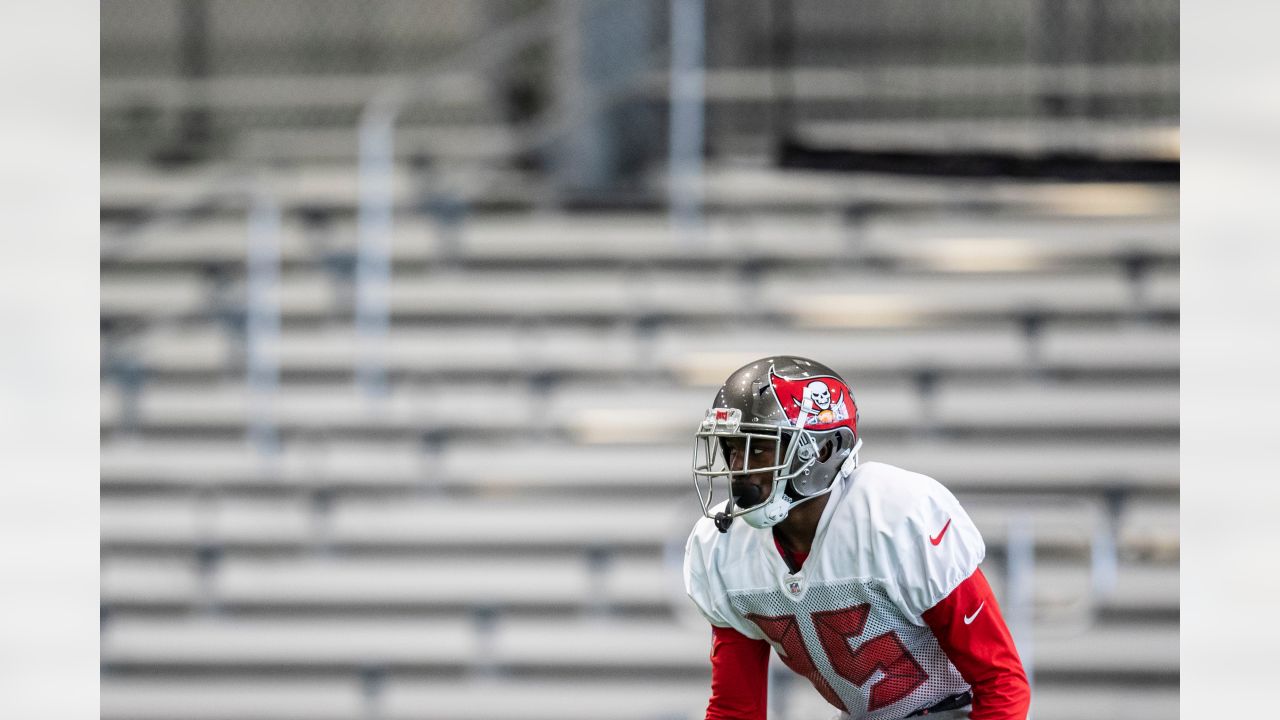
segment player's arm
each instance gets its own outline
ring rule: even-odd
[[[976,569],[972,574],[936,605],[923,613],[922,618],[932,630],[942,649],[972,688],[974,699],[970,720],[1025,720],[1030,706],[1030,689],[1024,669],[990,586],[980,569]]]
[[[711,661],[712,666],[711,695],[705,720],[766,720],[768,667],[770,647],[766,641],[750,638],[731,628],[712,625]]]
[[[730,627],[720,603],[724,596],[723,588],[714,586],[708,569],[706,543],[718,540],[721,534],[707,520],[696,525],[686,545],[683,572],[686,592],[712,628],[712,643],[710,657],[712,668],[711,695],[705,716],[706,720],[766,720],[767,685],[770,645],[764,640],[750,637]]]

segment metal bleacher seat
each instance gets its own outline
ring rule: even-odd
[[[443,272],[425,276],[400,275],[393,280],[390,290],[392,310],[397,317],[512,317],[624,319],[646,314],[661,313],[697,316],[736,314],[742,309],[738,282],[722,271],[691,273],[669,273],[645,277],[623,270],[607,269],[587,271],[550,270],[533,275],[525,272],[494,271]]]
[[[763,260],[820,264],[868,255],[908,259],[957,234],[953,224],[961,223],[959,231],[1006,244],[992,246],[988,252],[998,251],[1015,238],[1042,255],[1070,257],[1104,252],[1157,251],[1165,247],[1139,230],[1114,241],[1044,228],[1042,223],[1012,224],[949,218],[918,222],[895,219],[873,220],[857,237],[836,212],[800,216],[763,213],[740,213],[708,217],[706,233],[694,242],[672,231],[666,218],[644,213],[615,213],[603,216],[551,215],[479,216],[456,228],[455,258],[478,263],[547,262],[552,264],[711,261],[728,264]],[[102,259],[108,268],[161,266],[170,268],[244,265],[247,239],[247,221],[215,217],[193,221],[162,222],[111,235]],[[357,241],[356,221],[338,215],[313,228],[285,216],[278,239],[282,261],[288,266],[316,263],[325,253],[355,253]],[[391,252],[397,263],[439,260],[443,248],[436,223],[427,217],[405,216],[395,219]]]
[[[100,283],[100,310],[103,317],[131,316],[178,316],[198,313],[205,309],[212,297],[212,290],[204,279],[193,273],[170,272],[162,273],[104,273]]]
[[[358,171],[355,163],[342,162],[330,164],[302,164],[296,172],[285,174],[271,186],[276,201],[287,207],[321,207],[346,212],[355,212],[358,207]],[[538,192],[541,175],[530,171],[485,164],[458,168],[457,182],[450,187],[450,196],[459,201],[525,207],[532,205],[539,197]],[[398,165],[392,169],[390,193],[397,206],[404,207],[421,200],[424,195],[423,178],[413,170]]]
[[[1176,389],[1167,383],[1136,385],[1128,383],[1088,382],[1053,384],[1020,381],[993,383],[960,383],[944,381],[940,384],[934,407],[937,422],[950,427],[1047,429],[1134,428],[1176,429],[1179,421],[1179,408]]]
[[[516,666],[561,667],[607,667],[616,666],[640,668],[654,665],[673,668],[699,669],[705,667],[709,641],[700,628],[685,628],[666,622],[614,621],[593,619],[553,621],[539,619],[499,622],[495,633],[494,654],[500,664]],[[1046,673],[1104,673],[1134,666],[1144,668],[1145,674],[1175,674],[1178,666],[1178,634],[1175,628],[1124,622],[1059,636],[1042,633],[1035,639],[1040,670]],[[638,641],[646,636],[663,641],[645,643]],[[619,647],[631,649],[625,653],[618,652]]]
[[[1179,716],[1179,696],[1176,688],[1125,687],[1121,685],[1094,683],[1045,683],[1037,687],[1034,701],[1036,717],[1040,720],[1074,720],[1078,718],[1123,718],[1127,720],[1163,720]]]
[[[437,427],[520,430],[528,428],[533,418],[533,404],[525,387],[498,383],[440,384],[406,387],[381,398],[369,398],[350,383],[331,384],[292,384],[283,386],[261,409],[267,418],[286,429],[360,428],[415,433]],[[155,384],[143,389],[138,400],[138,423],[145,426],[201,429],[243,430],[257,405],[244,383],[221,382],[205,386]]]
[[[706,677],[685,677],[670,679],[576,679],[572,680],[524,678],[454,682],[393,679],[386,684],[379,716],[392,720],[442,720],[467,718],[473,720],[506,720],[517,717],[527,720],[597,720],[604,717],[620,720],[694,720],[703,717],[708,696]],[[625,654],[628,648],[615,646],[618,653]]]
[[[412,619],[369,620],[341,618],[271,619],[228,619],[136,620],[122,617],[103,637],[103,655],[122,665],[167,664],[247,668],[286,663],[297,668],[470,666],[485,661],[507,668],[588,669],[598,672],[633,672],[652,670],[698,672],[707,667],[708,637],[702,628],[685,627],[668,621],[596,619],[502,619],[482,634],[471,625],[450,620]],[[1035,638],[1038,667],[1042,675],[1091,673],[1096,675],[1141,668],[1140,674],[1166,677],[1178,671],[1178,635],[1175,627],[1111,623],[1085,631],[1060,635],[1042,633]]]
[[[1087,717],[1163,719],[1178,715],[1177,689],[1164,686],[1178,673],[1178,634],[1175,627],[1134,624],[1110,624],[1070,635],[1056,636],[1040,633],[1034,639],[1034,651],[1036,660],[1035,691],[1032,697],[1032,713],[1037,719],[1072,720]],[[823,717],[830,712],[821,697],[802,681],[788,677],[788,691],[781,696],[792,717]],[[1116,682],[1117,675],[1125,677],[1124,682]]]
[[[227,172],[230,163],[213,163],[165,172],[158,170],[149,162],[103,162],[100,173],[100,203],[103,208],[147,207],[162,207],[176,198],[199,198],[208,193],[216,184],[218,178]]]
[[[1141,441],[1091,442],[1085,452],[1074,442],[1056,439],[987,441],[939,440],[877,443],[873,430],[868,430],[864,455],[866,460],[880,460],[930,475],[954,490],[1004,490],[1085,492],[1092,488],[1121,488],[1157,491],[1177,491],[1179,470],[1177,442],[1171,441]]]
[[[357,110],[382,86],[406,79],[403,75],[383,72],[335,72],[322,75],[259,68],[260,72],[244,75],[218,75],[197,78],[113,76],[102,80],[102,106],[113,111],[130,108],[140,97],[160,107],[185,107],[201,105],[226,109],[265,108],[283,109],[316,108]],[[449,108],[473,108],[484,105],[490,95],[482,75],[463,69],[440,74],[433,102]],[[438,22],[424,30],[437,37],[450,31],[457,19],[455,13],[441,13],[435,18]],[[475,32],[474,25],[462,32]],[[153,23],[157,18],[147,17]]]
[[[503,262],[545,260],[557,262],[648,259],[682,254],[682,245],[661,218],[648,215],[632,215],[585,218],[558,216],[506,217],[480,219],[463,227],[460,232],[460,244],[465,257],[474,260],[499,260]]]
[[[247,220],[243,219],[206,218],[191,222],[163,222],[147,225],[128,233],[118,233],[104,248],[102,261],[110,267],[136,267],[159,266],[178,268],[229,264],[243,266],[248,248]],[[283,223],[277,241],[282,261],[293,262],[310,258],[312,249],[305,241],[301,226],[292,222]]]
[[[863,461],[880,461],[928,474],[957,491],[1035,491],[1084,492],[1098,488],[1121,488],[1145,491],[1175,491],[1178,485],[1178,448],[1175,441],[1145,441],[1093,442],[1086,453],[1073,443],[1051,440],[1038,441],[884,440],[876,437],[876,429],[867,425]],[[507,444],[502,451],[503,462],[494,464],[492,445],[481,442],[457,442],[443,449],[433,473],[433,482],[478,492],[575,488],[583,492],[607,492],[615,490],[644,490],[663,495],[692,491],[690,476],[692,442],[586,445],[544,442]]]
[[[1180,605],[1180,573],[1177,564],[1154,564],[1128,563],[1120,566],[1117,575],[1117,585],[1104,601],[1106,607],[1145,613],[1151,611],[1163,611],[1167,613],[1177,613]]]
[[[426,454],[415,440],[360,440],[286,441],[279,456],[265,456],[243,441],[150,439],[105,443],[101,455],[102,482],[105,488],[164,487],[366,488],[443,487],[481,494],[572,489],[582,492],[645,491],[664,498],[691,491],[689,468],[692,444],[684,442],[581,445],[561,442],[506,442],[497,457],[490,441],[451,442],[436,454]],[[1065,440],[976,442],[960,440],[880,440],[870,429],[862,458],[893,464],[931,475],[958,492],[1011,490],[1069,492],[1116,488],[1145,492],[1175,492],[1178,486],[1178,453],[1175,441],[1143,441],[1091,442],[1087,453]]]
[[[1049,681],[1038,678],[1032,700],[1032,716],[1039,720],[1078,720],[1082,718],[1112,718],[1130,720],[1164,720],[1178,716],[1179,705],[1177,689],[1167,690],[1162,688],[1134,687],[1096,682]],[[790,691],[782,695],[779,701],[789,717],[797,718],[826,717],[831,714],[830,705],[816,692],[794,680],[790,682]]]
[[[500,556],[460,560],[443,557],[424,559],[382,558],[299,558],[267,559],[229,558],[220,565],[211,581],[211,597],[221,604],[282,606],[421,606],[470,607],[480,601],[485,607],[534,606],[576,607],[587,601],[593,588],[587,564],[579,558],[524,558],[518,564]]]
[[[419,331],[399,329],[390,334],[385,345],[386,361],[389,368],[396,370],[413,369],[427,372],[448,369],[456,370],[465,357],[473,371],[509,370],[517,361],[526,343],[519,333],[486,331],[482,329]],[[348,325],[309,330],[303,329],[286,331],[263,349],[285,370],[321,371],[350,371],[361,362],[362,344],[354,329]]]
[[[258,677],[232,676],[194,679],[145,677],[135,678],[106,677],[100,684],[101,720],[170,720],[175,717],[190,720],[358,720],[365,717],[365,701],[360,680],[356,677],[335,678],[331,676],[262,678]]]
[[[402,276],[394,279],[390,288],[390,302],[396,315],[479,316],[546,316],[567,315],[595,317],[625,316],[635,304],[625,277],[620,273],[549,273],[536,276],[518,272],[460,273],[455,272],[420,278]]]
[[[772,273],[762,282],[761,303],[765,308],[793,317],[801,326],[859,326],[910,325],[922,318],[980,316],[997,318],[1032,313],[1057,315],[1070,313],[1113,314],[1122,312],[1131,304],[1127,281],[1118,270],[1086,273],[942,274],[880,274],[826,271],[803,273],[791,271]]]
[[[683,376],[709,382],[722,378],[738,366],[757,358],[783,352],[822,360],[826,364],[846,372],[856,388],[860,385],[857,379],[864,373],[905,373],[917,370],[1008,371],[1022,367],[1027,361],[1027,344],[1019,329],[1011,322],[989,322],[974,327],[877,330],[820,330],[783,327],[764,330],[759,328],[715,329],[695,334],[675,329],[660,330],[654,341],[654,362]]]
[[[100,574],[100,592],[103,602],[113,605],[142,606],[193,605],[200,596],[201,589],[196,562],[188,558],[131,558],[107,557],[102,560]]]
[[[1033,602],[1035,615],[1042,621],[1058,621],[1063,628],[1079,628],[1094,614],[1123,611],[1135,616],[1167,615],[1177,611],[1179,574],[1177,564],[1152,564],[1129,562],[1120,563],[1115,574],[1115,585],[1107,588],[1105,594],[1098,595],[1101,582],[1093,577],[1089,563],[1072,560],[1046,560],[1037,562],[1034,574]],[[982,565],[984,574],[1000,597],[1007,597],[1009,590],[1003,563],[989,560]]]
[[[402,487],[415,485],[427,478],[430,470],[420,445],[414,440],[364,440],[329,438],[317,441],[304,439],[285,442],[279,454],[268,454],[242,440],[178,439],[134,439],[105,443],[100,455],[101,481],[106,488],[147,486],[184,487],[224,487],[230,489],[249,486],[311,489],[339,486],[372,487]]]
[[[623,373],[646,367],[659,368],[691,380],[709,382],[742,363],[785,347],[795,354],[822,359],[856,377],[868,373],[906,373],[924,370],[971,372],[1009,372],[1029,367],[1030,346],[1019,327],[1010,322],[990,322],[963,328],[829,330],[772,328],[764,332],[724,329],[701,330],[696,337],[684,329],[660,328],[652,340],[643,340],[627,328],[592,329],[564,326],[510,328],[393,326],[384,350],[389,369],[407,373],[496,373],[525,375],[538,372]],[[1177,368],[1179,340],[1177,327],[1072,322],[1047,323],[1036,342],[1036,366],[1056,369],[1166,372]],[[225,374],[243,360],[243,342],[219,324],[158,328],[145,331],[123,347],[142,367],[168,373]],[[289,328],[262,350],[286,371],[349,373],[359,362],[361,349],[355,331],[348,325]]]
[[[1120,543],[1124,546],[1144,555],[1159,558],[1177,558],[1179,551],[1179,502],[1175,499],[1131,504],[1123,515],[1120,530]]]
[[[176,198],[194,200],[206,198],[219,189],[220,183],[225,186],[225,178],[234,177],[235,167],[232,163],[209,163],[190,167],[159,171],[150,165],[116,162],[103,162],[100,203],[104,208],[121,209],[165,207]],[[277,167],[263,177],[264,186],[272,198],[283,207],[323,207],[348,211],[356,207],[358,196],[358,175],[353,163],[313,164]],[[397,201],[404,202],[412,197],[414,183],[411,171],[402,166],[392,170],[392,192]],[[217,196],[220,207],[244,210],[252,201],[248,192],[223,192]]]
[[[122,499],[104,500],[101,505],[101,536],[103,545],[117,546],[190,549],[202,544],[210,543],[255,546],[299,547],[308,540],[312,531],[311,509],[304,501],[293,499],[232,499],[204,502],[188,497],[147,497],[140,499]]]
[[[1108,370],[1115,369],[1156,372],[1176,370],[1179,366],[1179,331],[1178,327],[1091,325],[1048,323],[1038,341],[1038,359],[1043,366],[1081,370]]]
[[[1178,268],[1154,270],[1145,278],[1142,285],[1143,301],[1148,309],[1161,312],[1178,312],[1180,300],[1180,276]]]
[[[596,605],[664,611],[679,586],[678,573],[657,558],[620,558],[594,570],[581,555],[550,554],[523,558],[516,564],[500,553],[460,560],[444,558],[358,557],[259,557],[232,555],[215,564],[204,581],[196,561],[184,558],[110,557],[102,565],[101,594],[111,604],[134,608],[152,606],[191,606],[207,601],[225,608],[342,608],[397,607],[449,613],[455,619],[478,604],[490,609],[521,608],[557,609],[570,613]]]
[[[165,498],[124,501],[102,500],[100,512],[100,534],[103,545],[117,544],[152,545],[158,546],[173,545],[189,547],[200,538],[197,504],[189,500],[176,500]]]
[[[518,135],[506,124],[453,124],[438,123],[430,125],[405,125],[397,129],[397,142],[401,153],[409,153],[405,148],[455,163],[489,163],[500,164],[520,149]],[[265,160],[328,162],[354,162],[358,156],[358,135],[349,127],[293,127],[282,128],[259,128],[246,133],[245,146],[255,150]]]
[[[197,429],[243,430],[256,410],[284,429],[359,428],[412,435],[434,429],[461,431],[563,432],[585,443],[683,441],[714,398],[715,387],[632,384],[625,386],[580,382],[555,388],[545,400],[535,398],[526,385],[504,381],[475,381],[467,383],[402,384],[386,397],[369,398],[350,382],[287,384],[260,406],[244,383],[223,381],[206,385],[152,383],[139,393],[137,419],[140,426]],[[897,380],[863,385],[857,397],[880,429],[914,427],[924,418],[923,401],[911,385]],[[115,390],[104,382],[104,395]]]
[[[436,482],[483,492],[499,490],[519,490],[527,492],[539,489],[574,488],[586,492],[604,492],[614,489],[647,489],[657,493],[668,493],[672,488],[691,489],[689,470],[693,444],[611,444],[589,445],[543,442],[505,443],[500,452],[501,461],[496,463],[493,444],[484,442],[458,443],[444,447],[439,459]]]
[[[1076,498],[1067,495],[1031,507],[1014,496],[967,503],[966,510],[981,533],[989,549],[1004,547],[1015,523],[1020,523],[1022,529],[1032,535],[1037,546],[1055,548],[1075,552],[1088,549],[1096,529],[1102,521],[1102,511],[1099,503],[1088,499]]]
[[[121,423],[124,418],[124,400],[122,392],[119,386],[102,383],[100,389],[100,399],[99,414],[101,427],[113,427]]]
[[[706,679],[640,680],[601,679],[589,682],[539,679],[509,679],[427,680],[395,676],[388,679],[375,703],[367,698],[359,680],[322,676],[301,678],[231,679],[105,680],[102,686],[102,720],[166,720],[177,717],[193,720],[363,720],[371,712],[387,720],[502,720],[517,717],[527,720],[596,720],[605,716],[619,720],[693,720],[702,716],[707,698]]]
[[[1105,218],[1090,220],[1038,219],[995,219],[958,215],[926,216],[918,219],[888,218],[871,220],[858,236],[856,246],[860,254],[893,259],[903,268],[964,271],[1035,271],[1040,269],[1098,266],[1126,261],[1134,256],[1163,259],[1176,259],[1178,255],[1178,224],[1163,218]]]
[[[357,498],[336,501],[326,521],[326,539],[335,546],[361,547],[504,548],[659,548],[672,537],[671,528],[679,525],[675,520],[696,517],[696,507],[664,501],[642,500],[626,501],[585,498],[569,502],[556,499],[533,501],[497,497],[461,500],[393,498],[389,500]],[[649,519],[645,522],[619,522],[619,514]]]
[[[649,557],[632,558],[624,556],[613,557],[602,571],[599,584],[600,603],[612,608],[646,607],[650,609],[659,608],[670,614],[673,602],[683,604],[686,600],[682,576],[673,561],[675,557],[674,553],[670,553],[661,558]],[[669,545],[668,550],[683,546],[683,541],[677,533],[677,545]]]
[[[847,230],[836,214],[823,214],[801,218],[752,213],[708,217],[705,232],[694,240],[672,231],[668,219],[650,214],[616,214],[582,217],[570,215],[482,218],[468,224],[460,230],[460,253],[469,260],[544,261],[556,263],[661,261],[666,262],[710,261],[733,264],[768,258],[813,262],[838,258],[848,250]],[[803,243],[787,242],[802,237]]]
[[[673,539],[681,539],[698,516],[696,506],[688,500],[583,498],[567,504],[561,497],[532,500],[499,496],[457,499],[428,495],[341,498],[322,513],[303,498],[233,498],[205,501],[188,498],[111,499],[102,502],[102,539],[106,546],[191,548],[204,544],[267,548],[295,548],[314,542],[339,547],[379,549],[410,548],[627,548],[657,550]],[[1030,504],[1015,497],[993,498],[971,504],[970,514],[992,547],[1004,544],[1013,512],[1026,519],[1038,542],[1073,550],[1086,549],[1102,516],[1099,502],[1067,496],[1053,503]],[[1122,517],[1121,544],[1138,552],[1168,552],[1178,546],[1177,504],[1149,502]],[[623,522],[619,517],[646,518],[644,522]]]
[[[187,607],[206,600],[225,608],[245,607],[277,609],[399,607],[458,614],[458,609],[480,605],[492,609],[529,607],[571,613],[596,606],[664,611],[673,600],[683,600],[678,568],[657,557],[619,557],[593,570],[580,555],[547,554],[524,557],[517,564],[498,553],[464,559],[378,557],[374,558],[289,556],[261,558],[231,555],[219,562],[202,582],[197,564],[190,559],[108,558],[102,566],[102,596],[111,603],[131,607],[180,605]],[[1089,564],[1078,561],[1044,560],[1035,569],[1034,603],[1039,616],[1083,619],[1083,613],[1102,610],[1144,614],[1177,612],[1178,605],[1178,569],[1176,564],[1120,563],[1115,586],[1096,599]],[[998,592],[1006,592],[1003,565],[996,557],[983,564],[985,574]]]
[[[386,365],[393,371],[428,375],[433,373],[470,374],[500,373],[524,375],[543,372],[621,372],[633,368],[638,349],[635,335],[625,330],[595,330],[570,327],[520,328],[504,327],[435,327],[421,330],[410,327],[394,327],[386,340],[385,351]],[[350,372],[360,361],[361,343],[350,325],[317,329],[293,329],[285,331],[276,342],[267,345],[263,350],[286,370]]]
[[[250,559],[235,556],[220,563],[210,580],[211,599],[225,606],[304,607],[415,607],[431,610],[534,608],[570,612],[600,605],[664,610],[671,597],[667,586],[672,570],[653,560],[618,560],[595,574],[583,557],[557,555],[524,557],[515,564],[501,554],[492,556],[419,559],[336,557],[321,559]]]
[[[1175,123],[1153,127],[1135,127],[1123,124],[1097,122],[1084,126],[1079,122],[1039,119],[1033,123],[1017,120],[1003,122],[989,118],[940,120],[930,118],[917,120],[846,120],[805,122],[797,130],[812,141],[843,146],[859,144],[876,147],[910,148],[917,150],[947,151],[1044,153],[1069,152],[1135,153],[1151,157],[1177,157],[1178,145]]]
[[[599,443],[654,442],[660,441],[675,442],[688,439],[693,428],[711,405],[718,386],[671,387],[640,384],[622,387],[580,383],[554,391],[543,411],[545,420],[564,428],[579,442]],[[924,413],[922,400],[910,385],[902,382],[886,381],[865,385],[859,390],[858,399],[868,409],[863,417],[883,428],[913,427],[920,422]]]
[[[119,231],[108,236],[109,242],[103,253],[103,264],[112,271],[125,267],[150,267],[176,269],[220,266],[230,271],[244,270],[249,240],[248,234],[249,222],[243,217],[213,217],[192,221],[157,222],[135,230]],[[276,238],[280,260],[285,267],[317,265],[330,256],[345,255],[354,256],[359,241],[356,219],[339,215],[310,223],[285,214],[281,219],[280,230]],[[396,260],[422,262],[436,259],[441,251],[441,241],[433,223],[424,218],[406,217],[395,222],[390,251]]]
[[[224,373],[238,365],[242,357],[238,343],[226,329],[218,325],[203,324],[192,327],[161,327],[145,332],[138,337],[130,349],[132,355],[143,368],[168,372],[192,372],[210,374]]]
[[[243,441],[143,441],[135,439],[104,443],[100,453],[100,477],[105,488],[121,484],[148,485],[154,484],[179,486],[212,483],[241,484],[267,475],[265,464],[256,452]]]
[[[1178,210],[1178,191],[1151,185],[1119,185],[1111,183],[1054,184],[1028,183],[1012,179],[1007,181],[969,182],[924,181],[887,174],[835,174],[819,171],[800,171],[759,164],[725,164],[707,168],[704,175],[705,199],[711,208],[728,211],[788,209],[825,212],[862,204],[890,203],[900,206],[952,211],[968,209],[975,204],[998,203],[1007,211],[1027,211],[1050,214],[1066,214],[1079,218],[1173,216]]]
[[[984,100],[1021,97],[1032,91],[1051,91],[1071,95],[1085,92],[1121,97],[1139,90],[1178,91],[1177,66],[1166,63],[1111,63],[1091,65],[989,64],[964,63],[915,65],[903,63],[872,67],[831,67],[812,62],[798,65],[790,71],[795,97],[807,100],[867,100],[890,98],[924,98],[945,96]],[[707,68],[706,100],[713,103],[774,102],[776,95],[775,78],[768,68],[738,67]],[[823,30],[837,32],[843,20],[816,12],[799,22],[820,23]],[[647,87],[656,97],[666,93],[668,74],[655,71],[649,76]],[[935,20],[959,21],[962,9],[957,8],[954,16],[938,15]]]
[[[592,720],[606,716],[623,720],[691,720],[702,716],[708,693],[705,678],[640,682],[608,679],[589,682],[529,679],[506,680],[428,681],[396,677],[388,680],[377,703],[378,716],[392,720],[447,720],[454,718],[501,720],[516,716],[530,720]],[[273,678],[269,679],[131,680],[113,679],[102,682],[103,720],[159,720],[180,716],[194,720],[298,720],[357,720],[367,715],[359,680]],[[1178,715],[1177,691],[1095,685],[1044,683],[1038,686],[1035,699],[1036,717],[1046,720],[1070,720],[1081,717],[1128,718],[1135,720],[1161,720]],[[798,680],[783,697],[791,717],[824,717],[832,713],[828,703]]]
[[[1167,625],[1153,625],[1149,623],[1110,623],[1093,627],[1083,632],[1061,635],[1042,633],[1036,637],[1036,648],[1037,667],[1043,672],[1107,673],[1118,672],[1167,676],[1176,674],[1179,666],[1179,648],[1177,628]]]
[[[282,273],[279,283],[268,295],[277,306],[281,315],[287,318],[298,317],[324,319],[349,313],[353,307],[349,287],[323,271],[306,269]],[[243,279],[230,294],[243,304],[248,296]]]
[[[573,488],[581,492],[642,491],[653,497],[678,499],[689,490],[689,444],[576,445],[544,442],[507,444],[496,457],[491,442],[452,443],[437,457],[423,454],[414,441],[361,441],[289,442],[279,457],[260,457],[256,450],[239,441],[148,440],[105,444],[101,461],[104,487],[173,486],[262,486],[271,488],[372,487],[448,487],[481,493]],[[863,461],[880,460],[933,475],[956,492],[1026,490],[1078,493],[1093,488],[1169,492],[1177,489],[1177,448],[1168,442],[1091,443],[1087,454],[1068,443],[1056,441],[1005,443],[999,450],[965,441],[879,441],[872,435]]]
[[[567,619],[515,618],[498,622],[495,628],[492,649],[494,661],[501,665],[516,668],[580,668],[626,670],[660,669],[694,671],[707,667],[709,646],[707,634],[689,629],[667,620],[628,619],[624,620],[588,617]]]
[[[239,668],[290,666],[297,668],[358,667],[367,665],[456,666],[474,664],[479,649],[477,633],[468,625],[449,619],[390,619],[313,617],[297,618],[205,617],[172,619],[120,617],[107,628],[102,639],[103,660],[121,665],[223,666]]]

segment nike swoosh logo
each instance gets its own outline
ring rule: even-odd
[[[939,533],[936,537],[930,537],[930,541],[932,545],[937,546],[941,541],[943,537],[947,531],[951,522],[950,517],[947,522]]]
[[[978,609],[971,615],[966,615],[964,618],[964,623],[967,625],[972,623],[974,619],[978,616],[985,605],[985,600],[980,605]]]

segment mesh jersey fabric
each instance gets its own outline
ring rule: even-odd
[[[954,496],[932,478],[881,463],[866,463],[837,480],[822,516],[809,555],[800,571],[791,573],[773,545],[771,532],[734,522],[727,533],[719,533],[708,518],[697,523],[686,546],[685,581],[690,598],[713,625],[732,628],[750,638],[767,640],[791,669],[809,680],[827,701],[853,718],[900,718],[969,687],[938,644],[921,615],[972,574],[986,553],[981,536]]]

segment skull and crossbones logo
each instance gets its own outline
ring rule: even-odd
[[[835,420],[835,414],[832,408],[832,395],[827,384],[819,380],[815,380],[806,385],[806,393],[817,411],[815,419],[819,423],[828,423]]]
[[[770,378],[778,404],[795,426],[802,428],[813,426],[826,426],[851,420],[856,412],[852,395],[842,380],[838,377],[831,375],[814,376],[810,375],[794,378],[780,377],[771,367]]]

